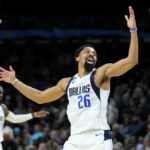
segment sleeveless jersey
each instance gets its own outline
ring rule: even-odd
[[[103,90],[97,87],[94,82],[94,75],[96,70],[94,68],[93,71],[86,75],[80,78],[77,74],[71,78],[69,82],[66,90],[69,102],[69,103],[67,107],[67,113],[71,126],[71,135],[72,135],[89,131],[98,130],[109,130],[110,128],[107,122],[107,116],[106,118],[108,99],[110,92],[110,90]]]
[[[3,129],[5,118],[5,116],[4,111],[2,106],[0,104],[0,142],[4,141],[3,140]]]

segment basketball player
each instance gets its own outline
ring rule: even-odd
[[[69,120],[71,124],[71,135],[64,145],[64,150],[112,150],[112,141],[110,133],[110,128],[107,122],[106,116],[108,99],[110,91],[110,81],[112,77],[116,77],[122,75],[135,66],[138,62],[138,43],[137,30],[134,12],[132,7],[130,5],[129,10],[129,18],[126,14],[125,18],[127,22],[127,25],[131,33],[131,38],[128,56],[125,58],[113,64],[109,63],[94,69],[97,59],[97,54],[94,48],[88,45],[83,46],[79,48],[76,52],[75,59],[78,64],[78,73],[72,77],[64,78],[59,81],[56,85],[43,91],[38,90],[33,88],[26,85],[20,81],[15,77],[15,72],[10,65],[10,72],[1,67],[0,70],[0,80],[11,84],[24,95],[31,100],[40,104],[51,102],[63,96],[67,92],[69,103],[67,109],[67,113]]]
[[[0,84],[0,150],[2,150],[2,146],[1,143],[3,140],[3,131],[4,121],[6,120],[12,123],[21,123],[25,122],[34,118],[42,118],[48,115],[50,113],[46,111],[40,111],[32,113],[24,114],[17,115],[10,111],[5,104],[2,103],[3,96],[4,90],[2,86]]]

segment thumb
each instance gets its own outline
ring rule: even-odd
[[[125,16],[126,21],[130,20],[129,19],[127,15],[125,15]]]
[[[12,73],[14,71],[11,65],[10,64],[9,69]]]

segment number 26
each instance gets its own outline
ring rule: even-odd
[[[84,107],[90,107],[91,105],[90,98],[89,100],[90,95],[88,95],[80,96],[82,95],[78,96],[79,101],[78,104],[79,109],[82,109]]]

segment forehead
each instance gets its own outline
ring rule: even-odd
[[[83,51],[83,53],[87,51],[92,51],[90,52],[96,53],[95,49],[91,47],[86,47],[80,52],[82,53]]]

